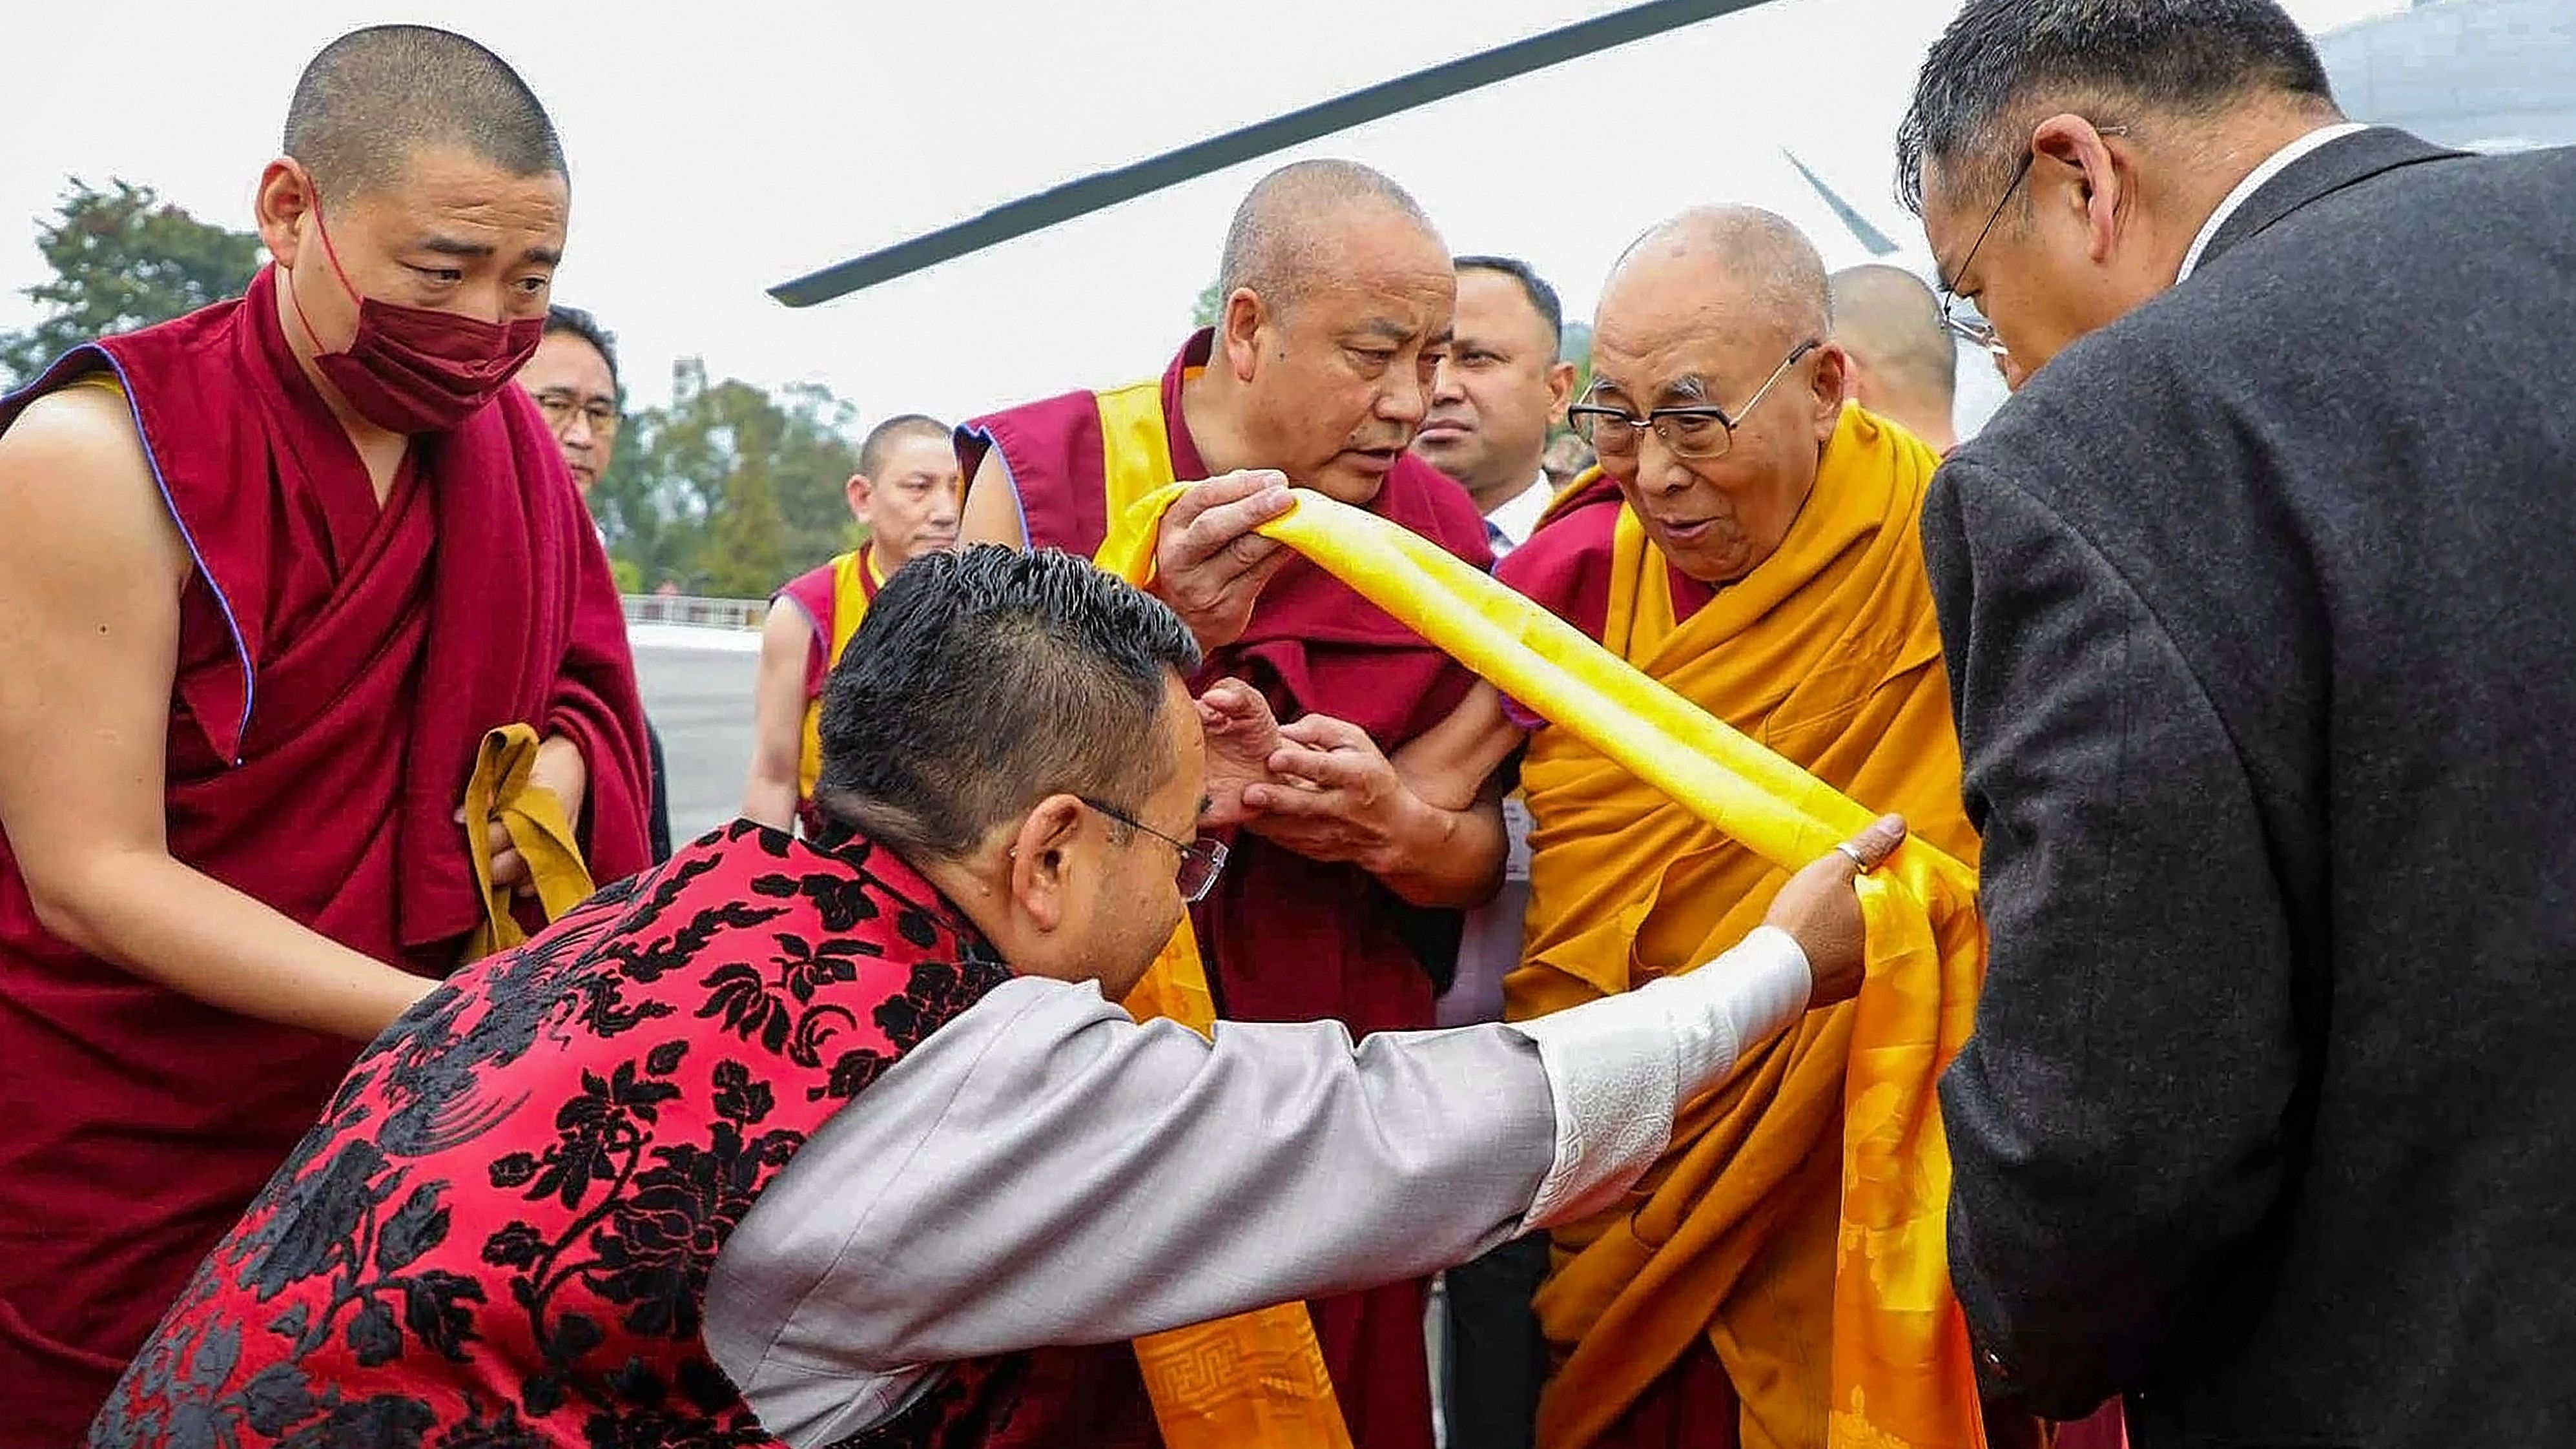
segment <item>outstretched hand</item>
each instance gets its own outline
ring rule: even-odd
[[[1209,803],[1199,822],[1202,829],[1216,829],[1242,824],[1254,814],[1243,798],[1247,787],[1276,781],[1268,763],[1284,742],[1276,717],[1261,694],[1239,679],[1227,678],[1215,684],[1196,701],[1206,747],[1206,793]]]
[[[1811,971],[1810,1009],[1853,999],[1862,987],[1866,957],[1866,931],[1854,882],[1865,869],[1874,870],[1902,845],[1907,829],[1901,817],[1890,815],[1879,818],[1857,836],[1799,872],[1785,884],[1766,914],[1765,923],[1789,933],[1804,951]]]

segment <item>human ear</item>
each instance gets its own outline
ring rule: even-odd
[[[2036,165],[2053,162],[2074,172],[2071,200],[2081,208],[2089,258],[2098,264],[2107,260],[2116,243],[2120,210],[2127,200],[2128,178],[2123,161],[2089,119],[2065,113],[2042,121],[2032,134]],[[2042,184],[2034,183],[2034,195],[2047,188]]]
[[[1257,293],[1248,288],[1238,288],[1226,298],[1218,327],[1218,343],[1224,350],[1228,364],[1240,383],[1250,381],[1256,369],[1259,352],[1258,333],[1272,321],[1269,309]]]
[[[1820,443],[1829,442],[1839,425],[1845,399],[1850,386],[1851,368],[1849,354],[1837,344],[1827,343],[1819,349],[1813,389],[1817,438]]]
[[[254,212],[257,228],[265,248],[283,269],[292,270],[300,258],[300,219],[316,204],[309,174],[291,158],[279,157],[265,166],[254,196]]]
[[[1042,800],[1023,820],[1011,846],[1010,890],[1014,906],[1038,932],[1050,933],[1063,928],[1072,898],[1072,879],[1081,872],[1078,845],[1083,833],[1085,808],[1075,796],[1058,794]]]

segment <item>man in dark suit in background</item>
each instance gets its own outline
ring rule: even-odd
[[[1924,524],[1983,859],[1992,962],[1974,1034],[1942,1085],[1953,1158],[1951,1265],[1992,1388],[2062,1418],[2125,1392],[2135,1443],[2156,1446],[2576,1443],[2576,800],[2576,400],[2564,351],[2576,334],[2576,151],[2461,157],[2394,131],[2343,126],[2312,47],[2270,0],[1970,0],[1926,61],[1899,155],[1951,290],[1980,304],[2030,383],[1935,482]]]

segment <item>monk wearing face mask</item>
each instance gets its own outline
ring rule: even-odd
[[[565,857],[605,882],[645,865],[646,739],[608,565],[542,416],[511,379],[538,342],[569,207],[563,153],[539,102],[500,59],[458,35],[387,26],[337,40],[305,72],[254,203],[271,266],[238,301],[77,349],[0,407],[0,965],[0,1331],[0,1449],[71,1443],[192,1269],[315,1119],[357,1052],[456,965],[467,937]],[[496,793],[487,734],[508,729],[518,762]],[[537,816],[554,822],[555,854],[512,848]]]

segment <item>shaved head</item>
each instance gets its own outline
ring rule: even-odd
[[[1218,278],[1221,297],[1249,288],[1274,307],[1284,307],[1339,270],[1335,238],[1357,221],[1397,219],[1410,223],[1436,243],[1439,235],[1424,210],[1402,187],[1378,171],[1354,162],[1327,159],[1294,163],[1273,172],[1255,184],[1235,213],[1226,240]]]
[[[1702,327],[1761,332],[1767,348],[1771,335],[1824,338],[1830,330],[1832,313],[1825,269],[1815,247],[1794,225],[1774,213],[1748,206],[1726,205],[1692,209],[1656,227],[1633,243],[1614,268],[1599,309],[1605,326],[1621,304],[1651,297],[1683,301]]]
[[[556,131],[535,95],[512,69],[491,51],[461,36],[427,26],[393,25],[360,29],[332,42],[308,65],[297,85],[286,122],[282,150],[310,170],[318,187],[340,200],[396,182],[418,150],[434,146],[456,147],[515,176],[563,175],[567,167]]]
[[[1860,376],[1863,405],[1913,426],[1906,407],[1911,403],[1946,417],[1954,401],[1957,373],[1957,349],[1932,290],[1913,274],[1889,265],[1864,265],[1835,274],[1831,280],[1834,336],[1852,355]]]
[[[1825,271],[1813,245],[1783,217],[1747,206],[1717,206],[1686,212],[1640,237],[1616,265],[1598,306],[1593,355],[1593,404],[1634,421],[1669,412],[1668,422],[1640,430],[1632,422],[1592,434],[1602,467],[1665,559],[1694,579],[1718,585],[1743,578],[1780,548],[1817,481],[1824,451],[1843,421],[1848,359],[1829,339],[1831,311]]]
[[[910,438],[925,438],[946,447],[950,442],[952,430],[945,424],[924,414],[903,414],[885,420],[870,430],[863,440],[858,453],[857,468],[860,475],[875,478],[883,471],[887,456],[896,444]]]
[[[1369,502],[1405,455],[1426,414],[1437,367],[1451,335],[1458,285],[1448,249],[1418,204],[1388,177],[1353,162],[1325,160],[1296,163],[1265,176],[1242,201],[1228,233],[1219,278],[1222,301],[1204,367],[1184,388],[1194,437],[1210,469],[1273,468],[1300,485],[1353,505]]]

